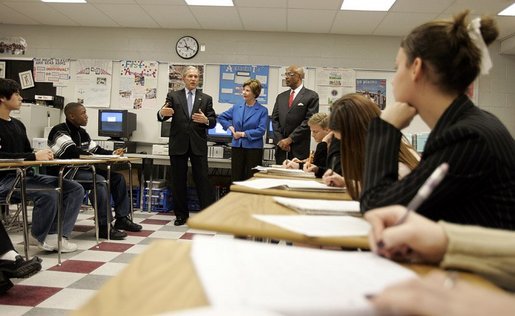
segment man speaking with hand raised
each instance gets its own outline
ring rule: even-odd
[[[169,150],[171,169],[171,186],[176,218],[174,225],[179,226],[185,224],[189,216],[187,201],[187,180],[188,158],[191,162],[193,177],[202,210],[214,202],[213,190],[208,178],[207,141],[207,130],[216,125],[216,116],[213,106],[212,97],[197,89],[199,81],[199,70],[192,66],[187,66],[181,74],[186,88],[168,93],[165,105],[158,111],[157,116],[158,121],[165,121],[171,119],[169,142]]]

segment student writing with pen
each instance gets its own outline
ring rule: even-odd
[[[340,140],[340,149],[342,174],[335,173],[333,170],[327,170],[323,177],[324,183],[334,186],[346,187],[353,200],[358,200],[360,196],[363,185],[363,178],[365,155],[365,143],[369,124],[373,119],[378,118],[381,112],[376,104],[368,98],[358,93],[350,93],[335,101],[331,106],[329,120],[329,127],[333,132],[336,138]],[[410,172],[418,163],[418,156],[408,143],[402,141],[396,153],[398,158],[396,163],[399,167],[396,177],[401,178]]]
[[[123,155],[126,149],[122,148],[111,151],[98,146],[96,142],[92,140],[86,130],[82,127],[87,125],[88,121],[88,117],[86,109],[82,104],[73,102],[67,104],[64,109],[66,121],[53,127],[48,137],[48,144],[57,159],[76,159],[83,155],[95,154],[98,155]],[[141,230],[142,226],[133,222],[129,217],[130,205],[129,197],[124,176],[116,172],[111,172],[111,184],[110,186],[111,192],[107,192],[107,184],[104,182],[107,177],[107,171],[96,168],[96,181],[97,203],[99,214],[99,236],[102,238],[107,238],[107,225],[110,225],[107,220],[107,215],[111,210],[110,196],[112,196],[115,205],[114,209],[116,221],[110,231],[110,239],[117,240],[125,239],[127,235],[126,231],[136,232]],[[84,180],[81,183],[86,190],[92,189],[92,183],[86,182],[93,180],[93,173],[89,170],[78,170],[74,178],[76,180]],[[54,168],[52,172],[57,172]]]

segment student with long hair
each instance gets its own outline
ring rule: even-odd
[[[402,42],[396,58],[396,72],[392,83],[396,104],[386,107],[379,118],[374,119],[368,129],[365,166],[364,188],[361,200],[361,211],[393,204],[407,205],[433,171],[444,162],[449,164],[448,174],[425,202],[416,211],[433,220],[443,220],[451,222],[515,230],[515,142],[507,129],[495,116],[476,107],[465,93],[480,72],[486,74],[491,66],[487,45],[493,42],[498,36],[498,30],[492,18],[484,17],[467,22],[468,12],[463,12],[452,20],[428,22],[414,29]],[[406,127],[417,113],[432,130],[424,149],[420,163],[410,174],[400,180],[397,177],[397,161],[402,129]]]
[[[372,120],[379,117],[381,112],[376,104],[368,98],[358,93],[350,93],[335,101],[331,107],[329,127],[340,141],[341,164],[343,175],[332,174],[329,172],[325,175],[324,180],[327,184],[345,185],[348,192],[354,200],[358,200],[363,186],[363,176],[365,164],[365,148],[368,126]],[[406,142],[401,142],[398,151],[398,165],[399,171],[394,175],[397,177],[403,177],[416,167],[418,163],[418,156]]]

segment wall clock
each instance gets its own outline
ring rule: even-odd
[[[198,42],[194,37],[190,36],[183,36],[177,41],[176,46],[176,51],[179,56],[184,59],[189,59],[193,58],[197,54],[199,50],[199,46]]]

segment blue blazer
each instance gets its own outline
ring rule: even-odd
[[[232,140],[232,147],[253,148],[263,148],[263,137],[267,128],[268,120],[268,109],[256,101],[255,105],[251,107],[247,107],[245,110],[245,119],[243,120],[245,101],[243,101],[238,104],[233,105],[230,109],[222,113],[217,117],[218,121],[226,131],[232,125],[237,132],[245,132],[246,136],[241,138]]]

